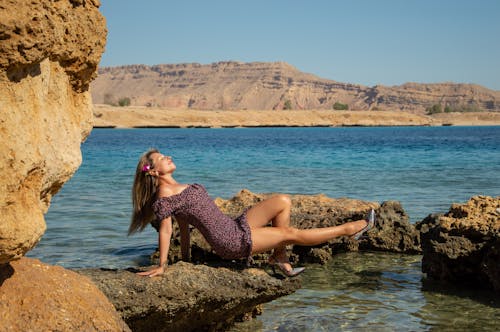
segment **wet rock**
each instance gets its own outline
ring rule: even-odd
[[[500,197],[476,196],[463,204],[453,204],[447,213],[430,215],[415,226],[420,230],[423,251],[422,270],[426,273],[429,280],[434,280],[446,283],[463,284],[474,287],[488,287],[500,292],[500,213]]]
[[[277,279],[258,269],[248,269],[237,271],[221,267],[217,268],[180,262],[168,267],[166,271],[162,276],[150,278],[136,275],[133,270],[118,270],[86,269],[77,271],[91,278],[94,282],[107,296],[133,331],[170,331],[217,330],[225,327],[236,319],[258,310],[258,305],[294,292],[300,285],[300,279]]]
[[[0,331],[131,331],[110,302],[103,294],[88,278],[58,266],[53,266],[42,263],[35,259],[23,258],[0,266]]]

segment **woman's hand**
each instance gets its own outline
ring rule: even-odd
[[[137,275],[143,276],[147,276],[151,277],[158,276],[163,274],[165,270],[165,268],[162,264],[162,266],[159,266],[148,271],[140,272],[137,273]]]

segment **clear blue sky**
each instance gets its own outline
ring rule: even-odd
[[[328,79],[371,86],[378,84],[397,85],[407,82],[447,82],[476,83],[495,90],[500,90],[500,0],[329,0],[290,1],[278,0],[253,0],[249,1],[227,0],[145,0],[102,0],[101,11],[107,19],[108,41],[100,66],[113,66],[131,64],[157,64],[195,62],[203,64],[231,60],[246,62],[261,61],[284,61],[303,71]]]

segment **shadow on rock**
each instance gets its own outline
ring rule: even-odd
[[[5,280],[9,279],[14,273],[14,269],[13,268],[9,263],[1,265],[0,266],[0,287],[1,287]]]

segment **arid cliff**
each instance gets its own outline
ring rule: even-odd
[[[449,83],[429,84],[410,83],[389,87],[380,85],[372,87],[323,79],[311,74],[304,73],[284,62],[269,63],[263,62],[246,63],[236,62],[220,62],[207,65],[193,63],[156,65],[152,66],[140,65],[100,68],[97,79],[92,83],[91,89],[94,103],[118,103],[121,98],[129,98],[133,106],[153,106],[167,108],[210,110],[280,110],[285,108],[297,110],[324,109],[331,109],[335,103],[345,104],[352,110],[378,110],[423,112],[426,108],[437,104],[454,107],[472,107],[486,111],[500,111],[500,92],[487,89],[478,85]]]

